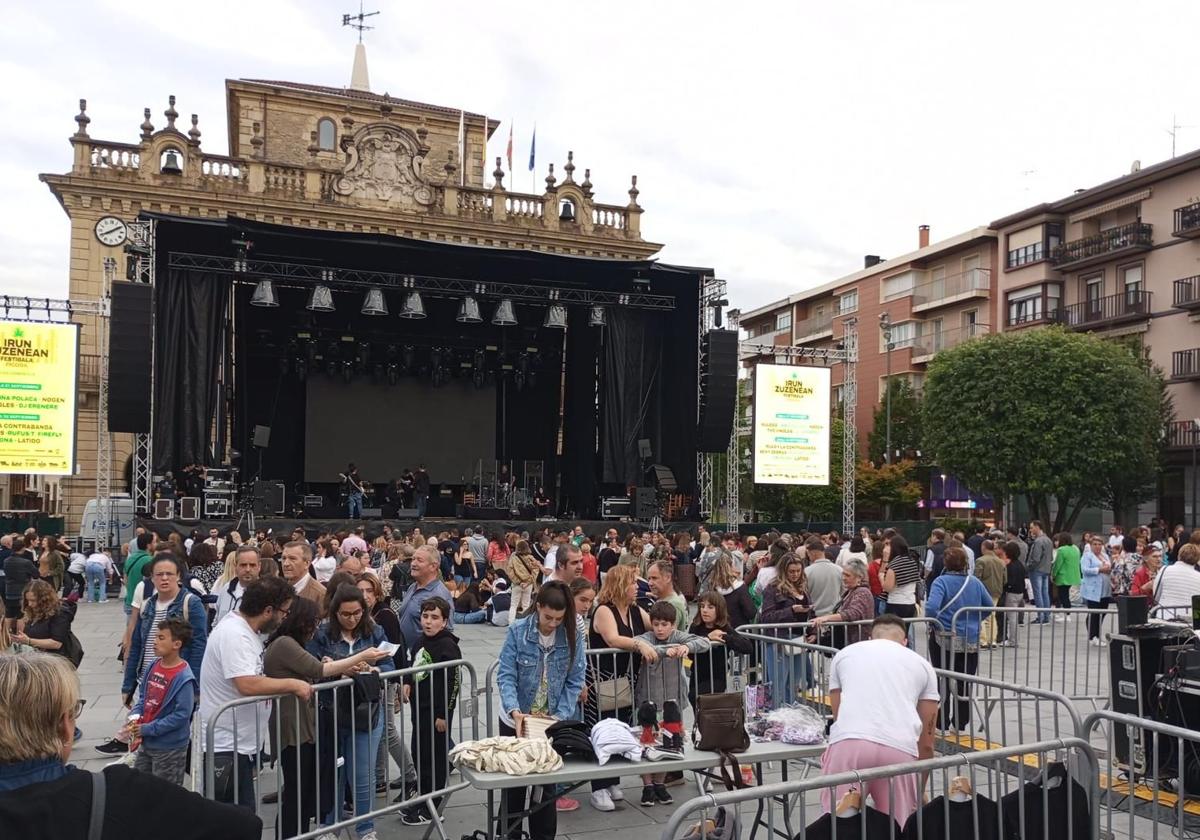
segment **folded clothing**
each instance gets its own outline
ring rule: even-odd
[[[504,773],[510,775],[526,775],[550,772],[560,769],[563,763],[562,758],[553,748],[549,740],[520,738],[513,736],[497,736],[488,738],[460,743],[449,752],[449,759],[454,766],[468,766],[478,771]]]
[[[574,756],[593,762],[597,760],[595,750],[590,739],[590,727],[584,722],[573,720],[557,721],[546,730],[546,735],[549,739],[554,750],[565,759]]]
[[[613,756],[620,756],[632,761],[642,760],[643,747],[639,742],[634,729],[616,718],[606,718],[595,723],[591,729],[590,738],[598,763],[603,766]]]

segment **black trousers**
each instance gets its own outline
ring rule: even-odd
[[[938,714],[937,724],[940,729],[955,728],[959,730],[967,730],[971,719],[971,683],[959,680],[947,680]],[[934,667],[970,675],[977,674],[979,656],[977,652],[969,653],[965,652],[945,653],[935,637],[931,635],[929,639],[929,656]]]
[[[279,820],[281,828],[281,837],[290,838],[309,831],[311,822],[317,817],[316,756],[315,744],[307,743],[299,746],[285,747],[281,752],[281,784]]]
[[[411,752],[417,769],[419,792],[425,794],[446,787],[449,769],[448,756],[450,735],[449,726],[451,716],[444,710],[436,711],[414,701],[410,704],[412,721]],[[434,721],[439,716],[447,721],[447,732],[437,732]],[[440,796],[432,801],[437,808],[441,800]],[[441,676],[435,672],[430,679]]]
[[[528,816],[528,832],[531,840],[554,840],[557,830],[557,813],[556,809],[557,785],[544,785],[531,788],[511,788],[502,792],[508,816],[507,825],[502,825],[498,834],[501,838],[506,836],[512,840],[518,840],[521,830],[521,821],[515,821],[511,815],[523,811],[526,805],[527,791],[531,790],[530,805],[545,803],[543,807]],[[502,720],[499,723],[499,734],[503,736],[512,736],[516,734],[514,729]]]
[[[1071,609],[1070,590],[1070,585],[1056,585],[1056,599],[1058,607],[1064,609]]]
[[[1088,616],[1088,639],[1100,638],[1100,627],[1103,616],[1097,613],[1093,613]],[[1112,597],[1107,597],[1096,601],[1086,601],[1087,608],[1092,610],[1107,609],[1112,602]]]

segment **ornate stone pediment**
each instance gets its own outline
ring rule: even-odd
[[[334,181],[333,189],[337,194],[359,199],[374,199],[392,206],[411,204],[429,206],[435,202],[435,192],[423,173],[426,149],[409,130],[387,123],[374,123],[359,129],[345,145],[348,159],[342,174]]]

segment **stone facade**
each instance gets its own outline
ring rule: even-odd
[[[662,247],[642,239],[636,175],[624,204],[596,203],[588,169],[578,182],[571,153],[558,178],[551,163],[543,194],[514,193],[505,188],[500,158],[485,178],[485,139],[498,125],[482,116],[354,89],[257,80],[226,80],[229,155],[205,153],[197,114],[182,122],[171,95],[163,126],[156,128],[147,107],[136,143],[108,142],[90,137],[85,100],[80,102],[70,171],[40,176],[71,219],[69,285],[71,300],[95,300],[101,296],[104,260],[112,256],[124,267],[121,248],[102,245],[93,234],[96,221],[109,214],[131,221],[144,211],[203,218],[234,216],[270,223],[616,259],[646,259]],[[76,316],[82,326],[78,456],[79,473],[62,480],[62,504],[68,534],[77,529],[85,502],[94,496],[97,431],[98,377],[86,373],[99,367],[95,318]],[[113,489],[126,490],[124,471],[133,449],[130,435],[114,435]],[[460,118],[465,131],[465,171],[457,153]]]

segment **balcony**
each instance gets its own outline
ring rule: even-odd
[[[1185,310],[1200,310],[1200,275],[1173,281],[1173,307]]]
[[[1172,352],[1172,370],[1170,379],[1174,382],[1196,381],[1200,380],[1200,347]]]
[[[963,343],[968,340],[990,333],[989,324],[977,324],[946,330],[937,330],[917,337],[912,343],[912,360],[914,364],[927,362],[940,352]]]
[[[1087,330],[1110,327],[1123,323],[1144,320],[1150,316],[1152,292],[1131,290],[1123,293],[1103,297],[1061,307],[1053,312],[1054,320],[1074,330]]]
[[[1075,270],[1152,248],[1152,225],[1136,222],[1105,230],[1090,236],[1064,243],[1055,248],[1051,256],[1051,261],[1059,270]]]
[[[78,383],[80,390],[86,392],[98,391],[100,380],[100,356],[96,354],[79,354]]]
[[[795,323],[793,329],[793,343],[798,344],[832,337],[832,324],[833,316],[832,312],[818,314],[809,318]]]
[[[991,270],[976,268],[962,273],[919,284],[914,288],[912,298],[912,310],[915,313],[977,297],[987,298],[990,292],[991,280]]]
[[[1182,420],[1169,423],[1167,429],[1167,447],[1173,449],[1189,449],[1195,446],[1200,446],[1200,430],[1197,430],[1192,420]]]
[[[1200,238],[1200,201],[1174,210],[1174,236],[1182,238]]]

